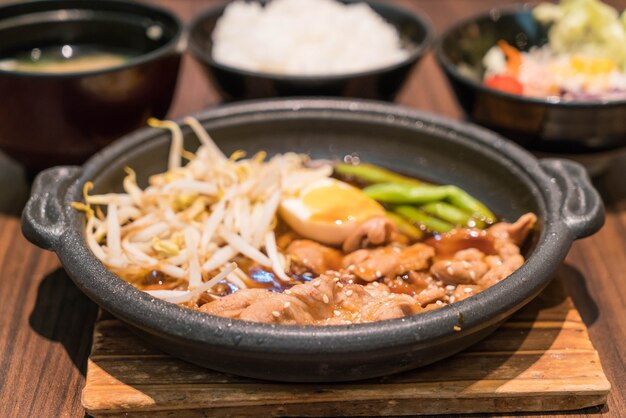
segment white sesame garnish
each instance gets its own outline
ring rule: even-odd
[[[343,286],[343,283],[339,283],[341,282],[337,283],[337,287],[342,288],[343,288],[344,284]]]
[[[472,288],[466,287],[465,289],[464,287],[464,292],[467,293],[472,293],[473,289]]]
[[[280,312],[276,311],[272,311],[272,315],[277,318],[280,317]]]
[[[291,304],[291,302],[285,302],[283,306],[284,306],[285,309],[289,308]]]
[[[292,293],[291,290],[288,289],[284,291],[284,294],[290,295]]]
[[[455,286],[451,285],[447,285],[446,288],[447,291],[453,291],[455,290]]]
[[[322,299],[325,304],[328,304],[329,303],[329,299],[327,295],[325,294],[324,294]]]
[[[347,269],[347,270],[351,272],[355,270],[355,268],[356,268],[354,264],[352,264],[348,266]]]
[[[439,306],[443,305],[443,302],[440,300],[438,300],[434,303]]]
[[[373,287],[378,287],[379,285],[379,283],[378,282],[374,282],[372,283]]]
[[[375,273],[376,277],[378,277],[382,276],[382,272],[380,270],[376,270]]]
[[[318,279],[317,281],[314,281],[312,285],[315,287],[319,287],[321,283]]]
[[[394,294],[390,294],[389,297],[389,299],[393,299],[397,296]]]
[[[333,312],[335,316],[340,316],[341,314],[342,313],[338,310],[334,310]]]
[[[449,302],[452,303],[456,302],[455,301],[455,297],[454,296],[450,296],[449,298]]]
[[[454,274],[454,270],[450,265],[446,270],[448,274],[452,275]]]
[[[474,270],[470,270],[469,273],[469,275],[471,279],[475,279],[476,277],[476,272]]]
[[[347,290],[346,293],[347,296],[351,296],[353,294],[353,290],[349,289],[351,290]]]
[[[339,277],[335,277],[333,280],[333,282],[337,283],[338,281],[339,283]]]

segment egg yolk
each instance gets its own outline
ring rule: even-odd
[[[361,192],[360,190],[348,185],[329,185],[312,189],[303,196],[301,198],[304,204],[311,212],[310,220],[322,222],[340,224],[351,221],[361,221],[369,219],[373,216],[383,214],[384,210],[381,205]]]

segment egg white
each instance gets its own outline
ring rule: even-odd
[[[384,215],[384,210],[382,206],[364,194],[358,189],[348,184],[332,178],[326,178],[315,182],[300,192],[298,196],[283,198],[280,205],[279,213],[282,218],[295,232],[304,237],[328,245],[337,246],[342,244],[349,235],[364,221],[376,215]],[[324,219],[312,219],[317,212],[316,208],[309,207],[305,201],[305,196],[318,188],[332,188],[327,198],[332,199],[332,195],[336,196],[344,192],[350,196],[359,198],[354,200],[349,206],[354,206],[349,209],[353,214],[347,219],[328,220]],[[337,210],[345,210],[345,203],[337,199]],[[358,204],[364,202],[368,205]]]

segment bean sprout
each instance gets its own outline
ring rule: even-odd
[[[83,203],[74,203],[73,207],[87,214],[86,234],[87,244],[95,256],[120,276],[125,277],[144,270],[159,272],[183,283],[170,290],[148,290],[149,295],[175,303],[190,301],[203,292],[209,292],[214,285],[223,279],[238,288],[245,288],[251,279],[232,262],[243,257],[273,272],[281,281],[291,281],[286,272],[286,258],[277,246],[274,229],[281,198],[296,194],[312,182],[331,175],[332,169],[329,164],[307,168],[308,156],[292,153],[280,154],[267,159],[266,153],[262,151],[247,159],[244,151],[237,151],[228,158],[217,146],[199,122],[193,118],[185,118],[184,123],[188,125],[200,144],[194,155],[184,149],[183,129],[174,122],[151,119],[148,124],[157,129],[167,129],[171,134],[171,143],[166,172],[150,176],[148,186],[142,189],[132,168],[125,168],[126,175],[122,184],[124,193],[90,194],[91,184],[85,186]]]

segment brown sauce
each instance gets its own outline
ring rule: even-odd
[[[463,250],[473,248],[477,249],[487,255],[493,255],[497,254],[494,244],[493,238],[487,234],[485,230],[478,230],[458,229],[448,233],[434,236],[426,240],[425,244],[429,245],[435,248],[437,258],[450,258],[456,253]]]

